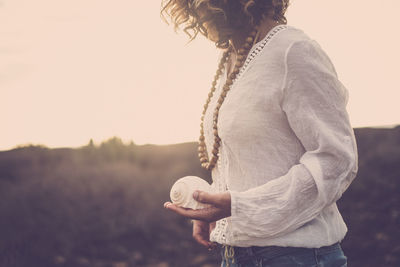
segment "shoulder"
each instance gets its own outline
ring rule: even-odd
[[[275,66],[283,63],[284,65],[288,64],[292,65],[296,63],[305,63],[313,60],[322,62],[327,65],[332,65],[330,60],[317,41],[313,39],[302,30],[293,26],[288,25],[284,25],[284,28],[279,31],[274,32],[276,28],[283,26],[281,25],[273,29],[258,45],[263,47],[260,57],[266,59],[263,61],[269,62]],[[266,43],[265,47],[261,44],[264,42]]]
[[[308,42],[312,40],[305,32],[300,29],[293,26],[287,25],[279,25],[272,29],[260,43],[264,42],[267,43],[266,49],[266,54],[285,54],[293,45],[297,43],[299,44]],[[281,29],[278,32],[277,29]]]
[[[272,37],[268,37],[268,34],[261,43],[267,40],[266,44],[263,48],[256,65],[258,66],[257,70],[264,73],[268,69],[273,69],[278,70],[281,75],[282,73],[283,85],[287,78],[296,78],[318,78],[318,74],[323,79],[324,73],[328,75],[337,76],[334,66],[328,56],[316,40],[313,39],[302,30],[293,26],[285,25],[283,29],[275,33],[273,28],[272,33]],[[281,25],[275,27],[283,27]],[[279,79],[279,75],[275,77]]]
[[[311,40],[311,38],[302,30],[296,27],[290,25],[286,25],[284,26],[284,30],[280,31],[275,37],[275,42],[281,46],[282,47],[286,48],[293,44],[293,43],[298,42],[309,40]]]
[[[285,48],[284,55],[284,61],[288,69],[301,71],[299,72],[310,70],[318,70],[331,73],[336,76],[336,71],[329,57],[318,42],[310,37],[305,33],[303,31],[292,26],[288,26],[288,28],[282,35],[280,39],[281,45]]]
[[[348,100],[348,91],[339,80],[337,73],[333,64],[329,57],[318,42],[302,32],[300,33],[296,33],[296,37],[292,37],[286,46],[284,59],[285,65],[285,72],[283,85],[283,89],[285,93],[298,91],[298,93],[304,92],[303,96],[314,97],[316,92],[321,95],[332,97],[337,94],[346,104]]]

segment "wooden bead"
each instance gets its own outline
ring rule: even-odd
[[[245,55],[238,55],[237,57],[237,61],[243,61],[245,59]]]
[[[253,42],[254,38],[253,36],[250,36],[246,38],[246,42],[249,43]]]
[[[199,139],[201,143],[205,140],[205,137],[204,136],[200,136]]]
[[[243,64],[245,60],[245,58],[241,59],[241,60],[236,62],[235,67],[241,67]]]
[[[241,55],[245,54],[246,52],[246,50],[242,48],[238,50],[238,54]]]

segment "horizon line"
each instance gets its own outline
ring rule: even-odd
[[[76,149],[81,148],[87,146],[91,139],[93,142],[93,138],[90,138],[88,142],[88,143],[82,145],[74,146],[49,146],[45,144],[41,143],[24,143],[15,145],[9,148],[2,148],[1,147],[0,152],[4,152],[22,148],[32,146],[37,147],[41,146],[50,149],[58,149],[67,148]],[[127,141],[117,136],[111,136],[113,137],[106,138],[106,139],[99,142],[96,142],[95,145],[99,145],[106,142],[111,139],[116,138],[121,139],[122,143],[125,145],[129,145],[129,143],[132,143],[137,146],[143,146],[150,145],[161,146],[176,145],[180,144],[197,142],[196,140],[190,141],[175,142],[167,143],[152,143],[148,142],[142,143],[136,143],[131,139]],[[353,127],[353,129],[367,129],[365,128],[374,129],[393,129],[399,127],[400,127],[400,123],[398,124],[392,124],[373,126],[369,126]]]

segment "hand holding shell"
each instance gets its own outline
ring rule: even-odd
[[[205,208],[207,205],[199,202],[194,199],[193,196],[194,191],[198,190],[208,192],[208,193],[212,192],[211,185],[205,180],[195,176],[187,176],[177,180],[172,187],[170,193],[171,202],[178,206],[185,207],[183,208],[198,209]]]

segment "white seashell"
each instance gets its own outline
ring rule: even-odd
[[[193,194],[195,190],[198,190],[208,192],[212,192],[211,186],[208,182],[201,178],[194,176],[187,176],[177,180],[172,187],[170,192],[170,196],[172,203],[185,208],[198,209],[207,207],[207,204],[200,203],[193,198]]]

